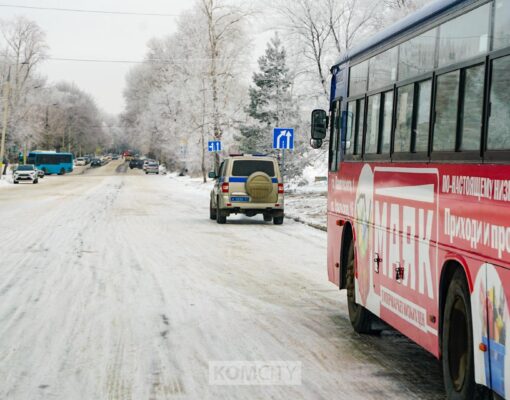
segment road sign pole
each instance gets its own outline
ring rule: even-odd
[[[285,171],[285,149],[282,149],[282,183],[284,183]]]

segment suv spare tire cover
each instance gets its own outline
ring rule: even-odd
[[[246,184],[246,190],[247,194],[249,194],[253,201],[258,202],[264,202],[271,203],[276,201],[277,199],[276,193],[273,187],[272,179],[265,173],[260,171],[259,172],[255,172],[248,177]]]

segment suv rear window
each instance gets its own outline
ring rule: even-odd
[[[255,172],[263,172],[272,177],[275,175],[274,164],[272,161],[252,160],[235,160],[232,169],[232,176],[249,176]]]

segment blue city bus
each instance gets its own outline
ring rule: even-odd
[[[33,151],[35,152],[30,152],[27,158],[27,164],[34,164],[38,169],[42,170],[47,174],[55,174],[64,175],[65,173],[72,172],[74,167],[73,161],[74,157],[72,153],[60,153],[48,151]]]

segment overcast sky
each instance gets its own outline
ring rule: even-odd
[[[146,50],[146,42],[153,37],[160,37],[175,32],[177,17],[117,15],[51,11],[0,7],[0,18],[5,19],[18,15],[23,15],[37,22],[46,33],[51,57],[62,58],[123,60],[142,60]],[[126,73],[133,64],[79,62],[47,60],[41,68],[41,72],[47,76],[50,82],[62,80],[73,81],[81,88],[93,95],[99,107],[108,112],[115,114],[122,111],[124,105],[122,95]],[[8,0],[0,4],[81,9],[146,13],[177,14],[192,7],[193,0],[12,0]]]

